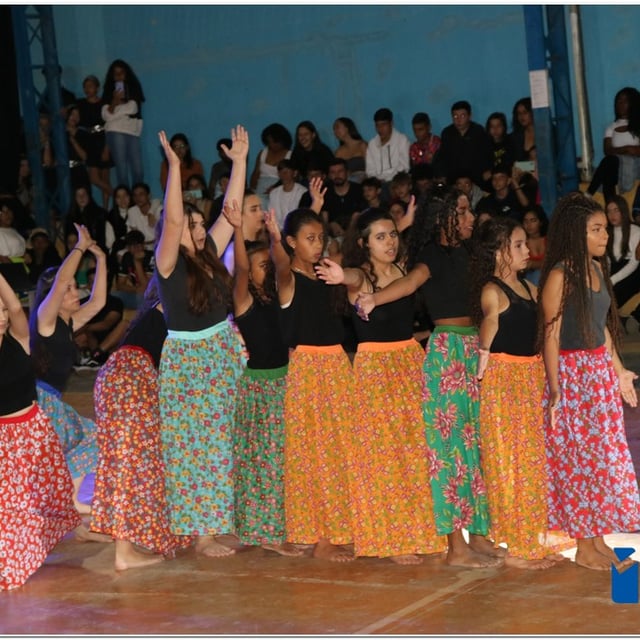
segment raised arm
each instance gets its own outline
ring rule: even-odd
[[[29,329],[26,315],[16,294],[4,277],[0,273],[0,305],[7,309],[9,324],[9,329],[12,335],[22,346],[27,353],[29,353]]]
[[[270,209],[265,215],[265,223],[270,239],[270,244],[271,256],[275,266],[276,282],[280,304],[282,305],[287,304],[291,301],[294,293],[294,280],[291,270],[291,260],[282,243],[282,238],[280,230],[278,226],[274,210]]]
[[[70,285],[75,282],[75,275],[86,250],[95,243],[84,225],[78,225],[74,223],[78,236],[76,245],[62,263],[57,273],[51,288],[48,294],[38,307],[37,312],[37,331],[44,336],[50,336],[54,331],[57,317],[65,295]]]
[[[223,212],[225,203],[231,205],[234,200],[242,203],[246,186],[247,158],[249,147],[249,138],[248,133],[243,126],[239,125],[231,131],[232,145],[230,149],[221,144],[221,149],[232,162],[232,166],[230,178],[224,199]],[[219,257],[223,254],[234,233],[234,228],[223,213],[210,228],[209,233],[214,241]]]
[[[423,263],[417,263],[413,269],[405,276],[396,280],[383,289],[379,290],[374,293],[360,293],[357,300],[356,308],[360,317],[365,320],[368,320],[368,316],[376,306],[395,301],[401,298],[412,294],[423,284],[430,278],[430,272],[428,266]]]
[[[560,307],[564,282],[564,275],[562,269],[553,269],[550,273],[544,287],[540,293],[545,327],[544,335],[543,356],[550,396],[548,409],[552,427],[555,427],[555,412],[560,403],[559,370],[560,332],[562,317],[560,313]]]
[[[248,310],[252,304],[253,298],[249,291],[250,263],[246,248],[242,227],[241,208],[235,200],[230,205],[225,202],[224,207],[226,210],[225,214],[234,227],[234,280],[233,291],[234,313],[236,316],[240,316]]]
[[[327,191],[327,189],[321,177],[315,177],[310,180],[308,189],[311,197],[311,202],[310,209],[320,216],[323,213],[324,197]],[[326,223],[328,221],[328,217],[324,215]]]
[[[74,330],[78,330],[102,310],[106,303],[107,289],[107,274],[106,255],[95,242],[87,249],[96,257],[96,271],[94,281],[89,300],[80,307],[79,310],[72,315]]]
[[[158,135],[166,157],[169,167],[164,203],[162,231],[155,250],[156,267],[161,276],[167,278],[173,271],[177,262],[184,225],[184,208],[182,196],[182,189],[180,167],[180,159],[171,147],[164,131],[160,131]]]

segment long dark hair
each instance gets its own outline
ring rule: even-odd
[[[213,308],[214,303],[221,303],[230,308],[232,278],[207,237],[204,248],[199,250],[194,243],[194,252],[192,256],[184,245],[180,244],[179,253],[185,260],[187,275],[188,305],[190,311],[196,315],[201,315],[209,311]],[[199,215],[204,219],[204,215],[198,208],[187,202],[183,203],[184,215],[188,217],[190,226],[193,215]],[[161,235],[164,221],[164,211],[156,226],[155,232],[156,242]]]
[[[365,267],[375,291],[376,290],[378,278],[373,263],[371,262],[368,241],[371,231],[372,224],[381,220],[388,220],[392,222],[395,229],[395,222],[393,218],[387,211],[377,208],[368,208],[358,215],[353,224],[349,228],[345,237],[342,248],[343,260],[343,266],[350,268],[360,268]]]
[[[255,301],[259,303],[269,302],[277,298],[275,271],[275,267],[270,256],[263,286],[261,292],[257,289],[251,278],[249,278],[249,292]],[[245,240],[245,246],[249,260],[251,260],[252,255],[260,251],[265,251],[269,252],[269,246],[268,242],[260,240],[256,241]]]
[[[476,326],[480,326],[483,319],[483,314],[481,306],[481,295],[484,287],[494,275],[497,262],[496,256],[498,252],[506,253],[509,249],[511,237],[515,230],[522,227],[519,223],[510,218],[499,216],[487,220],[478,227],[473,237],[472,252],[470,266],[471,316]]]
[[[569,297],[575,302],[577,327],[578,332],[588,346],[596,346],[591,319],[591,291],[588,285],[589,267],[587,241],[587,224],[590,217],[597,213],[604,213],[600,205],[580,192],[573,192],[559,199],[552,215],[547,238],[547,245],[540,276],[539,291],[543,291],[551,271],[560,264],[563,266],[563,282],[562,295],[558,315],[547,323],[545,319],[542,304],[542,294],[539,298],[538,349],[543,350],[545,333],[552,324],[556,322],[563,312]],[[611,299],[611,304],[607,317],[607,325],[617,351],[620,347],[621,328],[609,275],[608,260],[606,255],[594,258],[601,268],[605,285]]]
[[[631,225],[630,213],[627,201],[623,196],[615,195],[607,199],[605,207],[605,214],[609,204],[614,204],[618,206],[621,216],[621,226],[622,234],[620,251],[622,259],[628,254],[630,246],[629,245]],[[609,236],[607,246],[607,254],[612,262],[614,259],[614,249],[613,245],[614,239],[613,227],[608,220],[607,229]]]
[[[412,270],[417,258],[427,244],[431,242],[441,245],[441,237],[443,233],[448,245],[457,245],[460,241],[457,219],[458,198],[461,196],[468,197],[460,190],[452,186],[438,185],[433,188],[419,201],[415,216],[414,222],[410,229],[408,240],[408,257],[407,268]]]
[[[525,97],[518,100],[515,104],[513,108],[512,117],[512,130],[515,132],[522,131],[524,130],[518,119],[517,112],[518,107],[523,106],[531,114],[533,119],[533,114],[532,101],[530,97]]]
[[[624,87],[617,92],[614,99],[614,111],[616,119],[620,117],[616,109],[616,102],[621,95],[626,95],[629,103],[628,116],[628,128],[630,133],[637,137],[640,137],[640,93],[635,87]]]
[[[363,140],[363,139],[357,128],[357,127],[352,119],[347,117],[338,117],[335,122],[341,122],[347,129],[349,135],[352,139],[357,140]],[[340,146],[344,144],[343,141],[339,141]]]
[[[37,281],[36,290],[34,301],[29,317],[30,348],[34,365],[34,369],[37,377],[44,375],[48,370],[51,364],[51,353],[42,345],[42,341],[37,339],[38,333],[38,309],[40,305],[48,295],[52,288],[59,270],[61,266],[53,266],[42,272]]]
[[[103,93],[103,100],[107,103],[111,103],[115,89],[115,82],[113,78],[113,72],[116,67],[124,69],[125,73],[124,92],[125,100],[134,100],[138,106],[139,114],[141,110],[141,104],[146,101],[141,84],[135,73],[129,65],[123,59],[116,59],[110,64],[105,77]]]
[[[186,152],[183,161],[187,168],[191,168],[193,164],[193,158],[191,150],[190,144],[187,137],[184,133],[176,133],[171,137],[170,142],[170,146],[172,146],[174,142],[179,141],[186,145]],[[163,162],[168,165],[166,157]]]

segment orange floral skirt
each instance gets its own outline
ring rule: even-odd
[[[340,345],[322,347],[301,345],[291,353],[287,376],[284,406],[285,434],[285,513],[287,540],[302,544],[312,544],[324,537],[334,544],[345,544],[353,542],[348,477],[348,455],[349,435],[353,425],[352,398],[352,370],[348,357]]]
[[[350,450],[351,454],[354,542],[356,555],[385,557],[409,554],[429,554],[446,550],[446,538],[436,534],[422,407],[424,351],[418,342],[411,339],[399,342],[369,342],[360,344],[354,360],[355,388],[355,426]]]
[[[506,543],[510,554],[527,559],[540,559],[551,553],[574,547],[576,543],[563,533],[549,530],[547,513],[548,479],[543,425],[544,411],[542,402],[545,383],[544,361],[539,356],[527,357],[499,354],[491,354],[484,377],[480,385],[480,446],[482,471],[486,486],[490,518],[490,533],[496,543]]]

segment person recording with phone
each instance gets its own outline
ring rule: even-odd
[[[145,99],[140,82],[131,68],[125,61],[118,59],[112,62],[107,72],[104,84],[102,116],[105,122],[106,139],[116,171],[117,178],[116,183],[130,186],[144,181],[144,176],[140,138],[143,125],[141,107]]]

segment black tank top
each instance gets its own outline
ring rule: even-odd
[[[344,328],[341,316],[336,312],[334,299],[336,294],[334,285],[329,285],[320,280],[314,280],[292,270],[295,282],[295,289],[293,299],[288,307],[283,308],[283,313],[286,341],[289,347],[294,348],[299,345],[327,346],[331,345],[342,344],[344,337]]]
[[[168,278],[164,278],[159,272],[158,277],[159,291],[168,330],[183,331],[199,331],[213,326],[226,319],[229,311],[228,305],[224,302],[214,303],[209,311],[199,315],[194,314],[189,308],[187,266],[184,256],[179,253],[175,268]],[[206,242],[209,249],[216,252],[215,244],[209,235],[207,235]],[[211,282],[213,296],[213,286],[217,285],[222,291],[225,285],[220,281]]]
[[[273,369],[281,367],[288,363],[288,348],[285,343],[282,333],[282,328],[280,320],[281,311],[277,299],[270,302],[264,302],[254,297],[251,307],[243,314],[235,317],[235,321],[244,339],[249,354],[248,369]]]
[[[7,330],[0,344],[0,416],[11,414],[27,408],[37,399],[36,383],[32,360],[21,345]]]
[[[71,319],[68,325],[58,315],[54,330],[51,336],[45,337],[36,332],[31,341],[31,349],[34,360],[36,377],[62,393],[65,389],[67,383],[77,359],[78,350],[73,340],[73,324]]]
[[[406,296],[393,302],[378,306],[369,315],[369,321],[362,321],[352,306],[351,309],[354,326],[358,343],[369,342],[391,342],[409,340],[413,334],[414,302],[414,296]]]
[[[469,251],[465,245],[449,247],[434,243],[429,243],[417,257],[415,262],[425,264],[429,269],[431,276],[422,286],[430,317],[434,321],[445,318],[465,317],[470,315],[469,260]]]
[[[127,333],[120,346],[134,346],[139,347],[147,351],[153,360],[155,368],[159,368],[159,364],[163,345],[167,334],[167,329],[165,320],[162,312],[156,306],[146,312],[142,317],[140,317]]]
[[[537,352],[535,348],[537,335],[537,305],[525,280],[521,280],[529,295],[529,298],[524,298],[518,295],[513,289],[497,278],[493,277],[489,280],[497,285],[507,295],[510,304],[507,309],[500,313],[498,330],[490,348],[491,353],[504,353],[519,356],[534,356]]]

